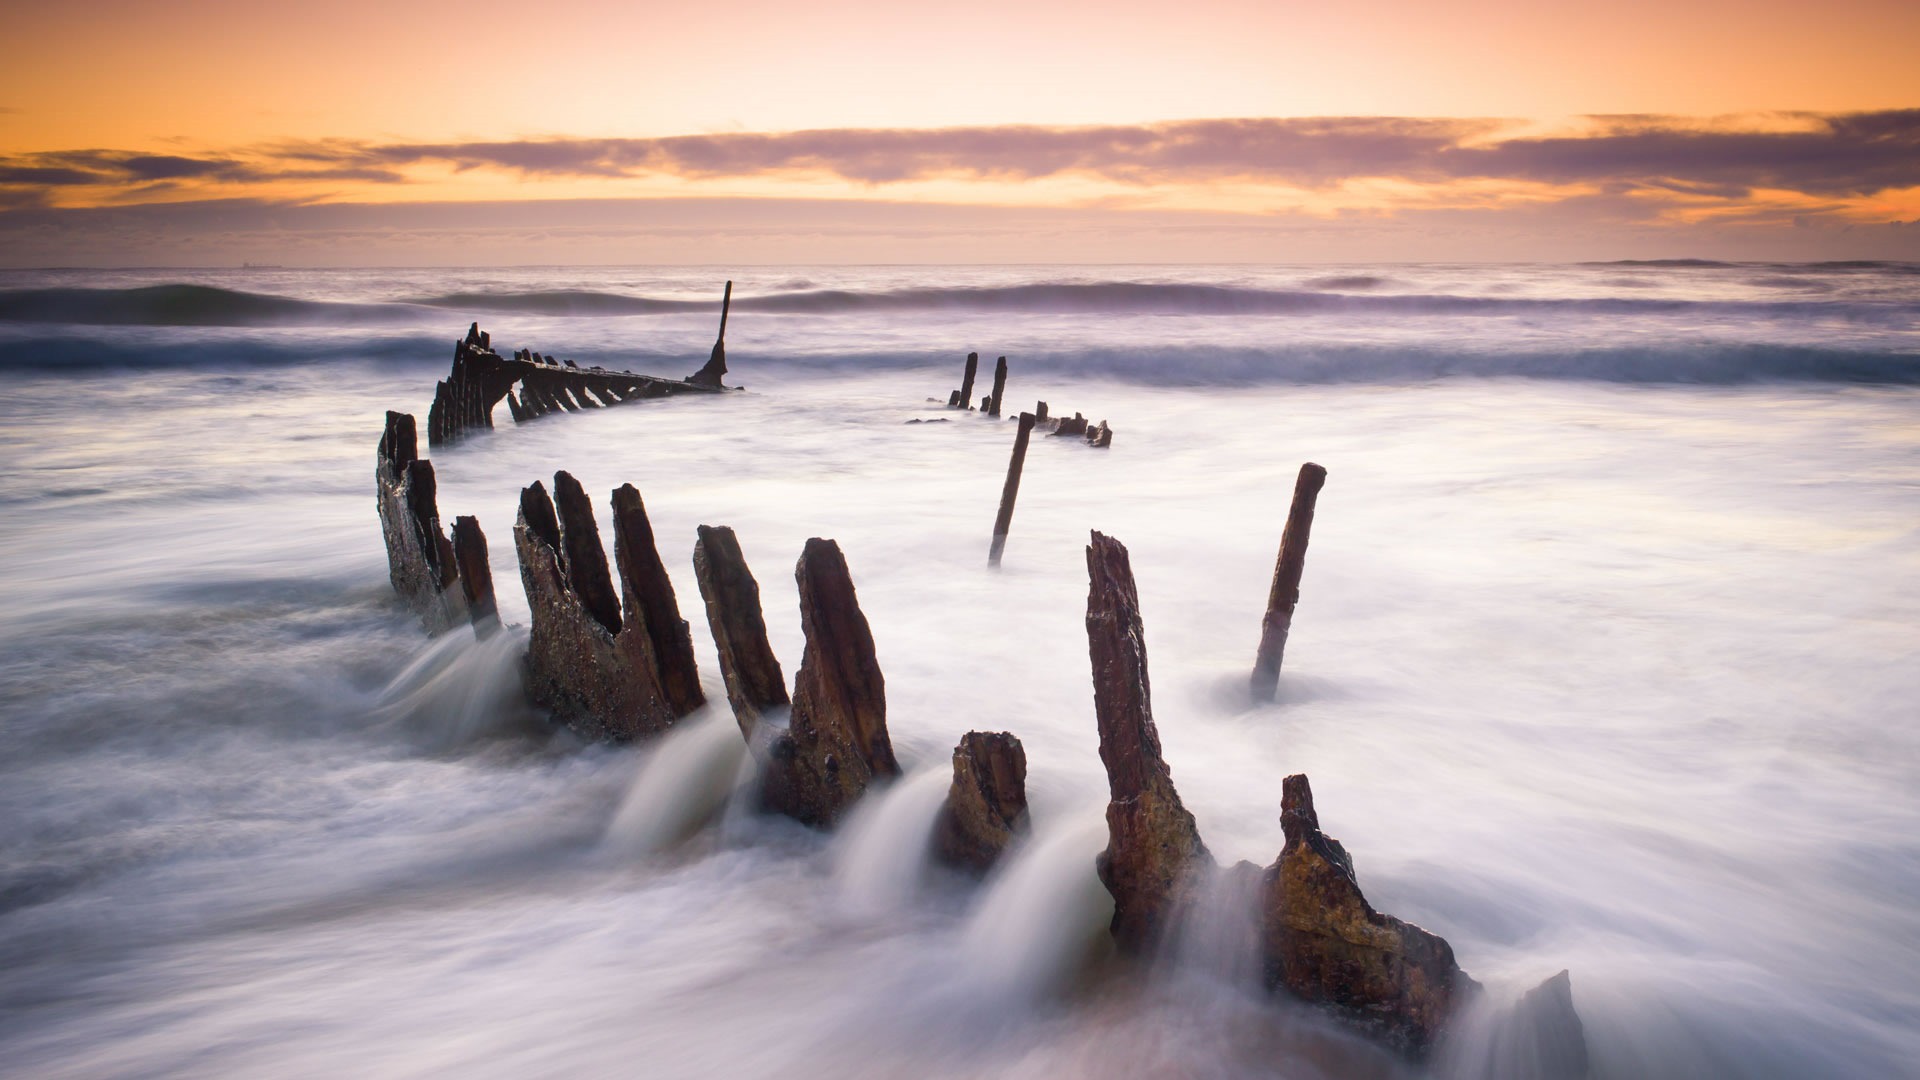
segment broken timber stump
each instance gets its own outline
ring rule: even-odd
[[[996,568],[1000,563],[1013,514],[1028,444],[1035,420],[1032,413],[1023,413],[1020,417],[1007,475],[995,522],[989,557],[989,565]]]
[[[706,704],[694,659],[689,623],[681,618],[674,590],[657,550],[654,534],[638,489],[627,483],[612,493],[616,562],[622,583],[622,614],[625,626],[635,634],[636,647],[656,674],[660,691],[676,716],[684,716]]]
[[[1507,1023],[1494,1026],[1485,1060],[1502,1074],[1547,1080],[1584,1080],[1590,1075],[1591,1063],[1584,1033],[1584,1026],[1573,1005],[1569,971],[1562,970],[1522,996],[1515,1005]]]
[[[1113,432],[1107,421],[1103,419],[1096,425],[1077,411],[1072,417],[1048,417],[1046,401],[1038,402],[1035,412],[1036,427],[1044,430],[1049,437],[1077,437],[1083,439],[1088,446],[1099,448],[1107,448],[1111,446]]]
[[[1370,908],[1359,889],[1350,857],[1339,843],[1321,833],[1306,776],[1294,774],[1283,781],[1284,849],[1261,881],[1261,947],[1266,984],[1328,1008],[1377,1039],[1417,1059],[1424,1057],[1478,984],[1460,970],[1445,939]],[[1095,865],[1115,902],[1112,935],[1123,951],[1140,955],[1162,937],[1195,873],[1215,865],[1171,782],[1152,716],[1143,628],[1127,552],[1118,542],[1095,531],[1087,551],[1090,582],[1087,623],[1102,760],[1109,778],[1109,844]],[[1574,1060],[1566,1022],[1553,986],[1541,990],[1536,1008],[1554,1017],[1540,1028],[1554,1030],[1555,1054]],[[1231,872],[1259,872],[1243,862]]]
[[[1210,867],[1213,861],[1200,837],[1193,816],[1183,806],[1164,761],[1153,715],[1142,619],[1128,552],[1120,542],[1095,531],[1086,550],[1090,584],[1086,617],[1101,757],[1109,780],[1110,798],[1106,813],[1110,843],[1097,859],[1098,874],[1115,900],[1111,934],[1123,950],[1137,955],[1153,947],[1195,867]]]
[[[1050,437],[1085,436],[1089,422],[1077,411],[1073,417],[1060,419],[1050,433]]]
[[[873,779],[897,777],[900,773],[886,725],[884,679],[877,661],[869,624],[860,609],[843,553],[832,540],[809,538],[796,566],[805,648],[795,683],[789,722],[791,803],[777,808],[809,825],[833,825]]]
[[[760,772],[760,807],[804,820],[820,800],[803,797],[802,785],[807,775],[794,766],[798,752],[786,726],[777,722],[788,717],[791,704],[779,662],[768,642],[758,585],[750,572],[732,528],[701,525],[692,557],[731,707]]]
[[[768,641],[759,590],[731,527],[698,526],[693,562],[731,707],[748,742],[753,745],[763,716],[772,712],[785,712],[790,704],[782,669]]]
[[[442,531],[437,509],[436,482],[431,462],[418,458],[417,428],[412,415],[389,411],[376,456],[376,506],[387,550],[391,585],[421,618],[431,634],[446,631],[466,618],[467,607],[464,595],[455,583],[460,571],[453,547]]]
[[[1255,664],[1250,680],[1252,696],[1257,703],[1274,701],[1292,618],[1299,599],[1299,591],[1317,497],[1326,479],[1326,469],[1309,461],[1300,468],[1273,576]]]
[[[669,581],[622,569],[622,585],[631,595],[616,598],[589,500],[574,477],[561,471],[555,475],[555,499],[537,482],[524,490],[514,536],[532,619],[527,664],[528,695],[564,723],[590,738],[625,740],[662,731],[697,706],[667,693],[666,686],[693,673],[676,671],[674,649],[664,659],[648,630],[651,611],[677,611]],[[652,547],[650,526],[642,533],[633,515],[645,516],[637,498],[615,515],[616,551],[629,551],[629,565],[645,561],[638,546]]]
[[[1457,967],[1451,947],[1441,937],[1372,909],[1358,887],[1351,858],[1339,843],[1320,831],[1307,776],[1297,774],[1284,778],[1282,822],[1286,846],[1267,872],[1263,918],[1264,965],[1268,987],[1283,986],[1297,997],[1333,1008],[1338,1015],[1415,1058],[1425,1057],[1452,1016],[1480,986]]]
[[[966,360],[962,383],[957,393],[957,402],[959,407],[963,409],[971,409],[972,405],[971,395],[977,372],[978,353],[969,353]]]
[[[1001,416],[1008,371],[1007,357],[1002,356],[997,359],[993,387],[987,410],[990,416],[997,418]]]
[[[1025,790],[1026,760],[1021,742],[1009,733],[968,732],[953,751],[953,780],[935,827],[935,852],[944,863],[982,875],[994,864],[1017,833],[1026,827],[1027,807]]]
[[[483,638],[491,635],[500,625],[490,568],[487,541],[475,516],[458,516],[455,520],[452,532],[452,545],[458,567],[458,575],[476,635]]]

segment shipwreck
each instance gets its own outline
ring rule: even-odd
[[[1085,617],[1095,726],[1109,787],[1108,842],[1093,864],[1115,905],[1109,931],[1122,965],[1148,963],[1196,889],[1222,873],[1245,881],[1267,990],[1305,1003],[1415,1061],[1431,1059],[1462,1013],[1483,994],[1443,937],[1373,908],[1361,891],[1354,858],[1323,829],[1306,775],[1287,775],[1278,794],[1284,845],[1270,866],[1218,863],[1176,790],[1154,719],[1143,614],[1129,554],[1122,542],[1093,530],[1085,550],[1089,589]],[[572,474],[524,487],[512,533],[531,619],[523,670],[526,696],[583,737],[614,742],[655,738],[707,705],[692,641],[639,490],[628,483],[610,492],[605,503],[614,543],[610,562],[593,500]],[[759,809],[830,830],[872,786],[901,776],[888,727],[886,683],[846,555],[831,538],[808,539],[794,566],[804,647],[791,685],[770,645],[760,591],[733,528],[702,524],[690,555],[727,702],[757,768]],[[475,517],[457,517],[450,539],[441,524],[431,461],[419,457],[413,416],[391,411],[376,450],[376,493],[393,586],[435,634],[468,623],[483,637],[500,628],[484,536]],[[492,405],[505,398],[517,421],[536,417],[564,389],[570,401],[612,387],[596,407],[670,393],[724,391],[724,318],[708,365],[683,381],[578,368],[524,353],[502,359],[475,326],[456,352],[454,377],[440,385],[428,431],[436,444],[489,424]],[[1026,751],[1013,733],[968,731],[953,746],[951,783],[930,841],[933,856],[964,874],[985,875],[1029,825]],[[1272,703],[1300,594],[1310,530],[1327,471],[1311,461],[1299,470],[1248,681],[1250,704]],[[1564,971],[1518,1001],[1504,1030],[1523,1051],[1525,1074],[1573,1080],[1589,1073],[1585,1038]],[[1034,413],[1022,413],[991,559],[1001,557]],[[995,417],[1007,378],[1004,358],[982,414]],[[1074,432],[1096,447],[1110,444],[1105,422],[1090,431],[1082,419]],[[957,409],[971,386],[950,396]]]
[[[706,364],[683,380],[577,364],[525,348],[503,357],[492,348],[491,336],[474,323],[456,346],[449,376],[437,384],[427,423],[429,447],[451,444],[474,430],[493,430],[493,412],[504,399],[516,424],[557,413],[579,411],[680,394],[727,392],[722,380],[727,371],[724,342],[733,282],[728,281],[723,296],[719,333]]]

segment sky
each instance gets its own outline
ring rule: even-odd
[[[658,5],[643,3],[345,2],[302,6],[198,0],[71,2],[0,11],[0,36],[16,44],[0,74],[0,265],[430,265],[610,263],[1505,261],[1609,258],[1920,259],[1920,4],[1874,0],[1548,4],[1482,0],[1435,3],[1040,2]]]

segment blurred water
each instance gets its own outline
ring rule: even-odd
[[[886,912],[913,902],[931,865],[933,830],[952,781],[951,769],[927,768],[889,784],[877,784],[850,813],[840,828],[835,856],[835,876],[843,903],[852,913],[867,914]]]
[[[1083,631],[1086,530],[1118,535],[1134,553],[1167,761],[1216,856],[1268,864],[1280,848],[1279,778],[1304,770],[1374,905],[1445,935],[1495,1005],[1567,967],[1600,1076],[1903,1076],[1920,1057],[1920,742],[1911,720],[1920,692],[1920,393],[1913,386],[1917,276],[1902,268],[1618,267],[764,270],[736,275],[736,296],[1141,281],[1352,296],[1607,297],[1799,307],[1248,314],[939,308],[735,313],[727,349],[743,393],[547,419],[434,453],[443,515],[475,513],[488,531],[504,620],[526,624],[510,532],[519,487],[566,467],[598,498],[629,480],[644,491],[713,702],[725,701],[688,558],[696,524],[733,525],[760,580],[774,646],[792,676],[801,650],[791,563],[809,535],[841,542],[876,637],[900,759],[942,764],[964,730],[1012,730],[1026,745],[1035,836],[987,883],[898,873],[926,808],[895,787],[869,860],[886,902],[848,904],[842,838],[756,817],[656,859],[730,799],[739,750],[723,710],[656,747],[602,748],[547,732],[511,694],[517,635],[427,641],[390,595],[370,490],[383,410],[423,412],[456,338],[476,316],[499,344],[680,374],[705,357],[711,312],[596,317],[431,308],[415,326],[0,326],[13,391],[0,401],[0,935],[0,1057],[24,1075],[600,1074],[933,1076],[1392,1076],[1405,1068],[1300,1007],[1246,991],[1229,914],[1201,913],[1162,978],[1113,978],[1098,948],[1103,801]],[[466,293],[572,290],[693,301],[717,294],[714,272],[647,270],[5,276],[0,288],[133,287],[176,279],[314,301],[385,303]],[[1112,450],[1036,440],[1002,571],[983,567],[1012,426],[970,416],[932,425],[966,350],[1011,357],[1010,399],[1113,422]],[[1277,705],[1249,707],[1244,684],[1295,469],[1307,459],[1329,468]],[[1442,1070],[1485,1069],[1463,1048]],[[1461,1037],[1487,1042],[1493,1008]]]

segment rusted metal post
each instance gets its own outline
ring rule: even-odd
[[[1001,416],[1003,399],[1008,372],[1007,358],[1003,355],[997,359],[993,387],[988,411],[990,416],[997,417]]]
[[[988,565],[994,567],[999,566],[1012,519],[1026,453],[1035,418],[1032,413],[1022,413],[1019,418],[1018,427],[993,533]]]
[[[1258,653],[1250,681],[1254,701],[1267,702],[1274,700],[1285,647],[1297,601],[1317,498],[1326,478],[1326,469],[1310,461],[1301,465],[1271,584]]]

